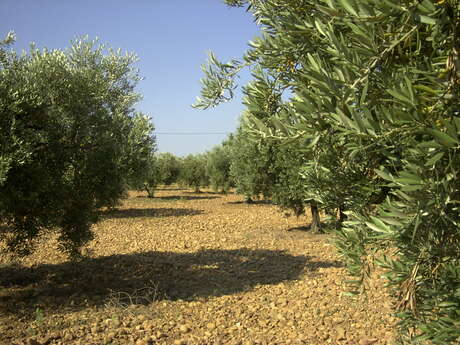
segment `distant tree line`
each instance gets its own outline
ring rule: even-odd
[[[218,145],[210,151],[202,154],[190,154],[184,157],[178,157],[170,153],[161,153],[153,156],[148,172],[144,180],[133,186],[137,189],[146,191],[149,198],[153,198],[156,189],[161,186],[169,186],[173,184],[191,188],[197,193],[201,192],[201,188],[210,187],[216,192],[227,193],[232,185],[232,181],[229,175],[230,162],[229,151],[224,148],[224,146]]]

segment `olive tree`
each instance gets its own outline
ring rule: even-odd
[[[206,172],[209,177],[209,181],[212,188],[217,192],[220,188],[221,193],[227,193],[232,185],[232,179],[230,174],[231,158],[231,148],[229,142],[224,141],[221,145],[215,146],[212,150],[208,152],[206,156],[207,160],[206,165]]]
[[[32,45],[28,53],[18,55],[4,45],[12,43],[14,37],[10,36],[0,49],[0,184],[0,239],[6,243],[8,249],[20,254],[27,254],[33,249],[34,239],[43,231],[57,231],[62,250],[77,257],[80,247],[92,238],[91,225],[98,220],[98,208],[115,206],[123,195],[130,180],[138,178],[148,163],[155,149],[155,139],[152,134],[153,127],[148,117],[134,111],[134,106],[140,96],[133,90],[139,78],[132,64],[137,60],[134,55],[112,50],[87,39],[76,39],[68,50],[39,50]]]
[[[205,154],[195,154],[197,155],[190,154],[183,158],[181,163],[182,167],[179,179],[185,185],[193,188],[196,193],[200,192],[200,188],[204,187],[209,185],[209,178],[206,172],[206,163],[207,159]]]
[[[170,185],[178,181],[181,170],[181,161],[171,153],[161,153],[154,156],[150,161],[144,172],[142,179],[133,186],[138,189],[142,189],[146,191],[149,198],[153,198],[158,185]]]
[[[311,160],[301,173],[305,178],[306,188],[315,200],[343,209],[348,219],[336,233],[337,245],[351,272],[358,276],[357,283],[364,283],[372,258],[380,257],[378,263],[386,268],[389,284],[395,293],[403,340],[412,343],[428,342],[438,344],[457,343],[460,338],[459,296],[460,276],[459,186],[458,182],[460,137],[459,106],[460,47],[458,39],[460,24],[460,2],[456,0],[247,0],[227,0],[228,5],[247,6],[262,27],[262,35],[253,41],[242,62],[234,60],[226,64],[211,60],[210,67],[203,68],[206,76],[198,106],[207,107],[228,99],[235,86],[235,77],[242,67],[253,64],[263,69],[280,85],[290,89],[292,107],[270,116],[270,120],[262,124],[253,116],[253,127],[261,137],[283,141],[306,140],[311,154]],[[393,250],[392,259],[382,255],[389,249]],[[267,98],[266,107],[273,102]]]
[[[180,161],[177,157],[170,153],[166,152],[167,153],[161,153],[157,155],[156,160],[157,169],[160,183],[168,186],[177,182],[180,175],[181,170],[181,166]]]
[[[270,171],[271,158],[269,154],[270,150],[270,144],[258,139],[252,140],[246,131],[243,123],[237,130],[231,141],[231,155],[230,174],[234,182],[237,193],[244,195],[246,203],[252,203],[254,198],[258,199],[261,195],[265,198],[269,198],[271,194],[272,177]]]

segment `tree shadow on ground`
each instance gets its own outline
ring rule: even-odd
[[[233,193],[225,193],[212,191],[204,190],[194,191],[188,190],[183,192],[185,194],[196,194],[200,195],[204,194],[213,195],[218,195],[222,197],[222,196],[231,194]]]
[[[184,191],[188,190],[186,188],[174,187],[167,187],[163,188],[156,188],[156,190],[161,191]]]
[[[321,230],[324,232],[318,233],[313,233],[311,234],[320,235],[325,235],[333,230],[337,227],[337,223],[334,221],[321,221],[320,224]],[[294,227],[287,229],[288,232],[294,231],[305,232],[311,232],[311,223],[309,224],[304,226],[300,226]]]
[[[244,201],[231,201],[226,203],[229,204],[238,204],[255,205],[273,205],[273,202],[270,200],[253,200],[249,202],[242,200]]]
[[[195,200],[211,200],[220,198],[222,197],[216,196],[193,196],[174,195],[170,196],[156,196],[152,198],[148,198],[147,196],[137,196],[137,198],[140,198],[149,200],[154,202],[157,201],[176,201],[184,200],[188,201]]]
[[[287,229],[288,232],[295,231],[307,232],[311,230],[311,226],[296,226],[298,227],[294,227]]]
[[[204,213],[204,211],[195,209],[183,208],[128,208],[124,209],[111,209],[99,211],[102,218],[131,218],[154,217],[170,217],[189,216],[196,215]]]
[[[103,306],[112,303],[116,305],[129,304],[148,304],[155,300],[165,299],[174,300],[178,299],[191,300],[206,297],[227,295],[249,290],[257,285],[268,285],[296,279],[303,273],[314,273],[318,268],[337,267],[337,261],[313,261],[307,256],[293,256],[285,251],[273,250],[254,250],[243,248],[232,250],[204,250],[193,253],[149,252],[93,258],[86,258],[79,262],[69,262],[55,265],[47,264],[39,265],[31,268],[15,265],[0,268],[0,312],[19,317],[32,317],[37,304],[53,312],[84,309],[90,306]]]

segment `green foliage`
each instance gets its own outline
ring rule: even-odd
[[[309,198],[321,204],[323,208],[331,210],[339,210],[340,212],[357,211],[370,207],[374,204],[382,201],[388,190],[381,185],[381,180],[372,170],[381,161],[379,157],[362,151],[354,155],[353,160],[345,150],[344,142],[330,131],[322,131],[322,135],[317,140],[311,150],[311,159],[304,162],[300,172],[303,182],[307,189],[307,194]]]
[[[274,181],[271,173],[271,169],[273,156],[271,152],[274,146],[264,140],[252,140],[242,126],[238,130],[231,143],[232,159],[230,169],[230,173],[235,184],[236,192],[244,195],[247,201],[251,201],[253,197],[258,199],[261,194],[265,198],[271,197],[271,187]]]
[[[160,183],[160,175],[158,170],[157,161],[156,157],[153,156],[145,170],[142,178],[141,183],[136,185],[136,189],[144,189],[147,193],[148,198],[154,198],[155,191]]]
[[[206,77],[201,80],[203,86],[201,93],[201,97],[197,97],[196,103],[192,107],[205,109],[212,107],[220,103],[225,102],[233,98],[233,91],[237,86],[235,83],[235,78],[240,70],[245,66],[235,59],[227,63],[220,63],[211,51],[208,58],[208,64],[201,67]]]
[[[135,113],[129,127],[129,133],[127,136],[127,145],[122,156],[128,169],[127,179],[129,186],[138,185],[144,181],[151,174],[154,160],[155,160],[154,153],[156,149],[156,138],[151,134],[154,129],[152,122],[150,118],[141,113]]]
[[[186,186],[194,188],[195,192],[200,192],[200,187],[204,187],[209,185],[209,178],[206,172],[206,165],[207,159],[205,154],[192,155],[190,154],[182,159],[182,167],[179,179]]]
[[[237,192],[244,195],[248,201],[254,197],[258,198],[261,195],[265,198],[271,197],[273,190],[273,186],[276,180],[276,176],[274,170],[274,164],[277,144],[273,142],[257,135],[257,130],[266,129],[270,117],[278,113],[281,109],[281,91],[277,89],[275,81],[267,74],[260,69],[253,70],[254,81],[248,84],[243,90],[244,97],[243,102],[247,107],[240,121],[240,126],[231,143],[232,151],[232,156],[231,173],[234,178]]]
[[[160,183],[164,185],[170,185],[177,182],[180,175],[181,169],[181,165],[180,161],[177,157],[170,153],[160,153],[156,158],[155,165],[156,163]]]
[[[156,156],[151,158],[140,180],[132,186],[138,189],[142,188],[146,191],[149,198],[153,198],[158,185],[170,185],[177,182],[179,178],[181,170],[181,163],[179,159],[170,153],[161,153]]]
[[[249,113],[246,133],[289,146],[295,140],[304,141],[309,160],[301,170],[308,196],[325,206],[346,210],[348,219],[336,234],[337,246],[352,273],[358,276],[357,282],[365,282],[368,272],[368,265],[373,257],[386,268],[389,284],[397,298],[403,342],[444,344],[460,342],[460,272],[459,187],[458,182],[460,138],[459,102],[460,88],[460,2],[456,0],[295,0],[235,1],[227,0],[226,4],[239,6],[246,4],[262,28],[263,34],[253,41],[244,58],[247,64],[254,64],[260,72],[251,85],[253,97],[247,103]],[[208,91],[200,105],[214,105],[221,100]],[[279,93],[290,90],[291,100],[280,104]],[[235,78],[216,71],[212,78]],[[233,84],[214,81],[222,89]],[[391,258],[382,256],[387,251],[393,251]]]
[[[231,147],[229,142],[224,142],[223,144],[215,147],[209,152],[207,154],[206,172],[209,177],[209,181],[211,186],[215,191],[219,191],[219,188],[222,193],[227,193],[232,184],[232,179],[230,175],[231,157]]]
[[[305,182],[300,173],[307,161],[308,156],[302,151],[303,143],[300,141],[294,142],[289,145],[278,145],[274,163],[276,174],[276,181],[273,187],[273,199],[275,203],[286,209],[292,210],[296,216],[304,215],[306,205],[310,200],[308,197],[308,192],[305,188]]]
[[[32,46],[29,53],[19,56],[1,46],[0,63],[0,223],[6,229],[0,234],[10,250],[20,254],[27,254],[33,249],[34,239],[43,231],[57,231],[62,248],[72,256],[78,256],[79,248],[92,238],[91,226],[97,219],[98,209],[104,206],[113,207],[123,195],[129,181],[136,178],[145,167],[155,148],[155,139],[152,135],[153,126],[148,118],[141,114],[134,113],[133,107],[139,97],[134,88],[139,78],[131,65],[137,58],[133,55],[113,51],[86,39],[77,39],[68,50],[46,50],[40,51]]]

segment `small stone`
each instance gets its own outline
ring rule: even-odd
[[[375,338],[371,338],[373,339],[362,339],[359,341],[359,345],[371,345],[377,342],[379,340]]]
[[[121,335],[125,335],[130,333],[128,328],[122,328],[118,330],[118,333]]]
[[[242,341],[238,339],[234,339],[230,341],[229,344],[230,345],[239,345],[243,344],[240,342]]]
[[[69,342],[73,340],[74,338],[73,334],[69,333],[65,334],[65,335],[63,339],[64,341]]]
[[[344,321],[343,319],[338,317],[339,318],[333,318],[332,323],[335,324],[340,324],[344,322]]]
[[[186,325],[181,325],[179,328],[180,332],[184,333],[188,333],[190,330],[190,328]]]
[[[156,338],[159,339],[166,337],[166,334],[163,333],[159,331],[158,330],[155,334]]]
[[[186,345],[187,343],[185,339],[178,339],[174,341],[174,345]]]
[[[337,338],[338,340],[342,340],[346,338],[345,337],[346,332],[344,328],[339,326],[339,327],[336,328],[337,334]]]
[[[149,337],[145,337],[147,338],[137,340],[136,345],[150,345],[154,344],[154,340]]]
[[[206,328],[210,330],[212,330],[216,328],[216,327],[215,323],[210,322],[206,324]]]
[[[142,315],[138,315],[137,318],[137,320],[140,322],[142,322],[146,320],[146,316],[141,314]]]
[[[282,306],[286,306],[288,303],[288,302],[286,298],[281,298],[278,300],[278,304]]]

